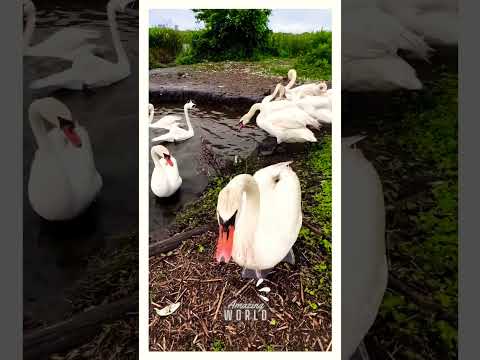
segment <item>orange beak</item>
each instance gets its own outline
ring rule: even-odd
[[[219,235],[216,250],[215,257],[218,263],[223,261],[228,263],[231,257],[233,245],[234,233],[235,228],[234,225],[229,225],[227,228],[220,224],[219,227]]]

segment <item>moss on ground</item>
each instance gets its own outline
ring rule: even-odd
[[[395,353],[395,359],[426,359],[457,358],[457,321],[445,320],[445,314],[457,314],[458,272],[457,177],[458,166],[457,159],[457,95],[458,79],[456,74],[441,73],[437,80],[427,83],[425,91],[419,97],[400,100],[392,108],[403,108],[401,119],[394,124],[383,123],[378,135],[367,145],[376,148],[371,158],[380,174],[384,185],[387,209],[387,240],[389,251],[390,272],[406,284],[416,289],[434,303],[441,305],[443,311],[418,305],[409,298],[388,289],[376,322],[370,332],[369,339],[375,352],[384,356]]]

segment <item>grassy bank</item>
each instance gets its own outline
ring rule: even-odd
[[[369,136],[362,147],[380,174],[384,188],[387,211],[387,242],[390,273],[412,289],[434,306],[419,302],[403,293],[388,288],[379,315],[366,340],[370,350],[379,358],[412,359],[457,359],[457,308],[458,278],[457,173],[458,169],[457,156],[457,99],[458,77],[453,73],[446,73],[439,69],[433,80],[427,82],[422,95],[401,93],[388,103],[389,110],[382,113],[382,119],[375,118],[375,114],[356,110],[364,114],[360,128],[368,128]]]
[[[251,58],[239,59],[232,54],[216,59],[204,59],[201,54],[194,54],[192,41],[198,37],[201,31],[182,31],[165,28],[154,27],[149,29],[149,69],[181,65],[201,64],[206,62],[231,60],[232,61],[247,61],[257,63],[272,75],[284,75],[292,67],[306,74],[309,79],[331,80],[331,32],[323,31],[299,34],[277,33],[271,33],[268,45],[261,51],[255,51]]]

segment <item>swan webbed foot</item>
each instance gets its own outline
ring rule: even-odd
[[[286,262],[292,265],[295,265],[295,258],[294,254],[293,249],[290,249],[285,258],[281,261]]]
[[[260,279],[260,278],[264,279],[265,278],[271,273],[272,269],[258,270],[243,268],[242,271],[241,275],[242,279]]]

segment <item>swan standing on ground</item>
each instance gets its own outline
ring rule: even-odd
[[[165,129],[169,130],[173,125],[177,126],[178,125],[177,121],[181,121],[181,117],[177,115],[169,115],[165,116],[153,123],[154,117],[154,112],[155,110],[153,105],[149,103],[149,121],[150,125],[149,126],[150,128],[161,129]]]
[[[266,103],[259,103],[252,105],[248,113],[242,116],[240,120],[241,127],[245,126],[251,119],[256,112],[261,111],[256,120],[258,126],[274,137],[276,137],[277,145],[283,142],[288,143],[317,142],[317,140],[312,131],[306,127],[311,126],[317,129],[321,126],[317,121],[307,113],[299,108],[293,102],[282,100],[284,101],[278,101]]]
[[[69,220],[81,214],[92,202],[98,194],[102,186],[102,179],[96,169],[88,132],[74,120],[70,111],[64,104],[53,98],[44,98],[34,101],[29,108],[29,120],[38,148],[35,153],[31,167],[28,185],[28,196],[33,209],[39,215],[47,220],[53,221],[60,220]],[[47,131],[47,125],[54,128]]]
[[[301,200],[301,192],[300,183],[297,176],[290,166],[290,162],[282,162],[259,170],[254,175],[242,174],[235,177],[219,192],[217,207],[217,218],[219,225],[219,236],[215,256],[216,260],[228,262],[231,258],[236,263],[244,268],[242,277],[251,277],[249,270],[254,272],[256,278],[263,278],[266,272],[284,259],[293,262],[293,254],[292,247],[297,239],[302,223]]]
[[[168,197],[174,194],[180,187],[182,183],[182,178],[180,177],[176,159],[172,156],[167,148],[161,145],[156,145],[151,148],[151,156],[155,166],[151,178],[151,191],[158,197]]]
[[[375,169],[369,161],[365,158],[360,150],[352,147],[356,142],[361,140],[363,136],[356,136],[342,139],[342,289],[342,359],[347,360],[353,354],[375,320],[386,289],[388,274],[385,243],[385,211],[382,185]]]
[[[74,56],[71,68],[62,72],[35,81],[29,86],[33,89],[38,89],[47,87],[71,89],[72,90],[81,90],[107,86],[124,79],[129,76],[131,72],[129,60],[121,42],[116,20],[116,12],[124,12],[127,5],[136,0],[110,0],[107,6],[107,13],[113,42],[117,57],[117,63],[111,62],[88,52],[82,52]]]
[[[195,108],[195,104],[190,100],[189,102],[184,105],[184,110],[185,118],[187,125],[188,129],[187,130],[180,128],[177,123],[173,123],[169,128],[169,132],[165,134],[159,136],[152,139],[152,142],[173,142],[186,140],[194,136],[194,131],[189,118],[188,110]]]
[[[67,60],[71,60],[77,55],[85,51],[92,51],[97,50],[97,46],[88,42],[91,40],[98,39],[101,35],[99,31],[90,29],[72,28],[65,28],[56,32],[45,40],[34,45],[30,45],[35,30],[36,18],[36,8],[32,1],[28,0],[23,0],[23,10],[26,17],[26,23],[23,37],[24,45],[24,55],[35,57],[50,57],[59,58]]]

